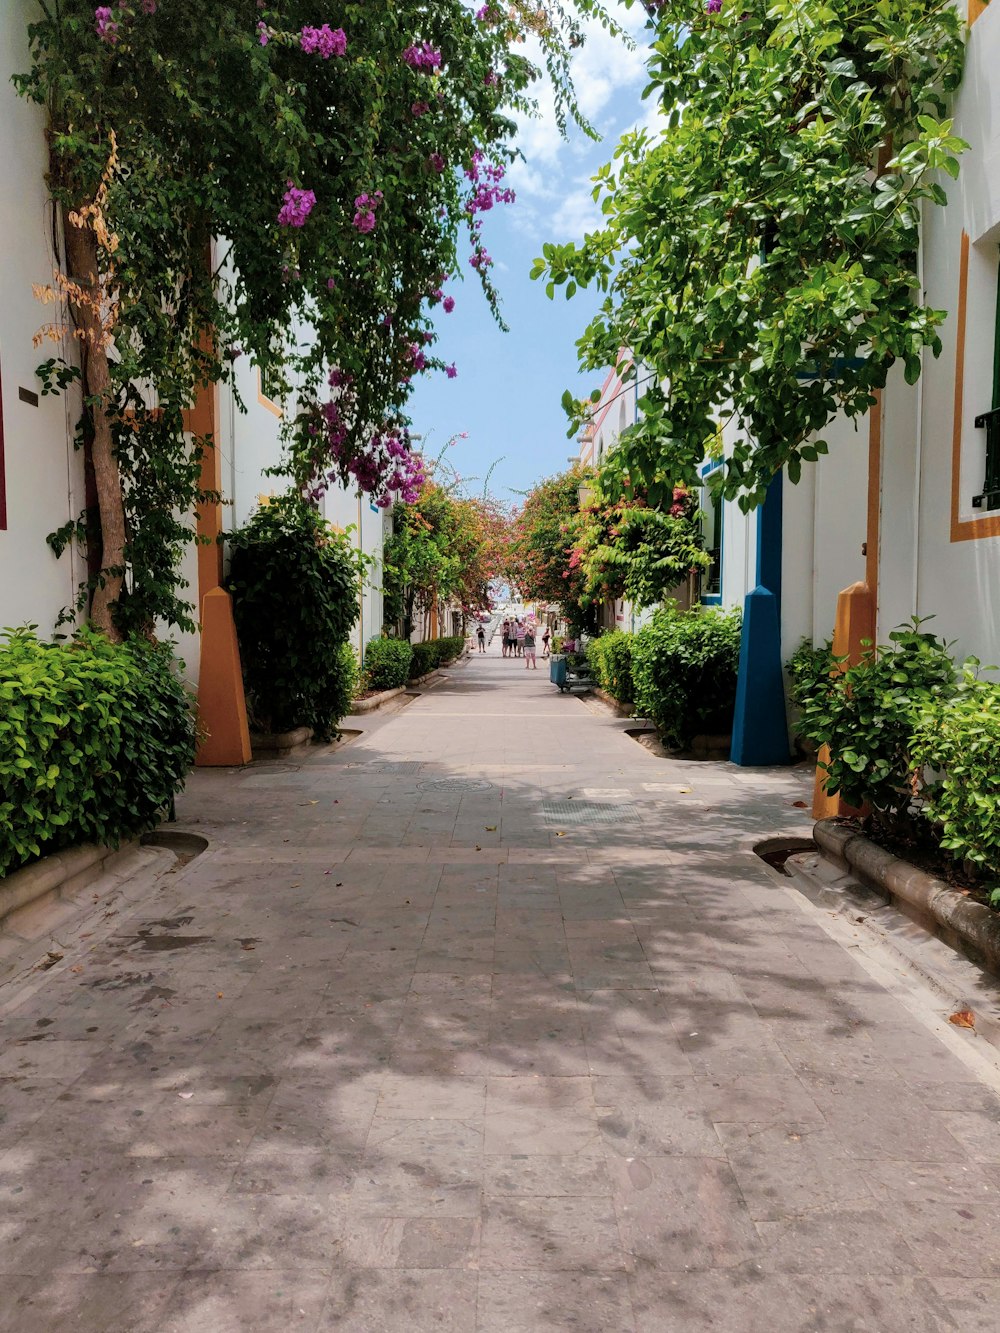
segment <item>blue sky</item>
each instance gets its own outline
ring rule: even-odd
[[[643,64],[643,10],[615,11],[621,22],[638,38],[639,49],[631,51],[595,26],[575,62],[575,82],[582,110],[604,137],[596,144],[572,126],[567,140],[559,136],[548,95],[540,98],[542,115],[521,125],[518,142],[526,160],[513,166],[509,179],[517,194],[517,203],[487,213],[484,232],[510,333],[497,329],[471,269],[464,281],[447,285],[457,304],[451,316],[439,312],[437,354],[458,367],[458,378],[449,381],[441,373],[420,382],[410,403],[415,431],[424,435],[424,452],[434,457],[452,434],[467,431],[448,458],[475,492],[492,463],[502,458],[491,479],[491,491],[504,500],[518,500],[513,491],[527,489],[537,480],[563,469],[576,444],[565,437],[568,423],[559,401],[567,387],[580,397],[594,386],[594,378],[578,375],[575,343],[597,305],[597,296],[584,291],[568,303],[558,292],[555,302],[546,298],[543,283],[529,280],[530,267],[545,241],[577,240],[594,227],[600,215],[591,197],[591,175],[611,157],[620,134],[639,122],[648,123],[653,110],[639,99],[646,79]]]

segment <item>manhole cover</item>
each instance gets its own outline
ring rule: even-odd
[[[462,792],[481,791],[492,789],[493,784],[485,780],[477,779],[451,778],[446,778],[418,783],[418,789],[426,791]]]
[[[584,801],[567,800],[542,802],[542,814],[545,819],[566,824],[584,825],[589,824],[613,824],[621,822],[636,822],[639,817],[638,808],[633,804],[601,804]]]

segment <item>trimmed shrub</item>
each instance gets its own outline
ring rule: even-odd
[[[194,759],[195,729],[192,701],[180,679],[169,647],[136,639],[118,646],[85,629],[73,641],[55,644],[39,641],[30,628],[11,632],[0,649],[0,876],[43,854],[86,841],[112,845],[154,826],[180,788]]]
[[[789,695],[793,704],[799,709],[828,692],[831,687],[831,676],[835,663],[830,639],[820,646],[813,646],[809,639],[804,638],[786,664],[789,680]]]
[[[464,636],[449,636],[437,641],[440,646],[439,651],[439,665],[447,665],[458,659],[465,650],[466,640]]]
[[[353,690],[344,706],[344,682],[347,663],[341,649],[358,617],[359,560],[346,535],[335,533],[322,517],[297,494],[286,494],[263,505],[246,526],[231,535],[232,559],[228,585],[233,597],[249,714],[254,728],[281,733],[302,725],[311,727],[321,739],[336,735],[338,721],[348,712]]]
[[[465,649],[466,641],[463,636],[451,636],[412,645],[412,660],[410,670],[410,679],[417,679],[427,674],[439,666],[449,664],[458,658]]]
[[[410,671],[410,679],[418,679],[432,671],[439,663],[439,641],[432,640],[412,645],[412,655]]]
[[[636,711],[652,721],[668,745],[687,749],[697,734],[729,733],[732,726],[740,648],[741,612],[705,608],[682,612],[671,606],[657,611],[651,623],[633,635],[632,670]]]
[[[601,688],[623,705],[631,705],[634,701],[634,687],[632,675],[632,655],[634,643],[634,635],[617,629],[589,642],[587,649],[587,659],[591,669]]]
[[[877,647],[871,657],[829,678],[828,685],[803,696],[799,731],[817,745],[828,744],[831,756],[827,767],[826,788],[856,808],[869,804],[877,820],[889,820],[907,810],[915,791],[911,738],[921,717],[955,695],[957,689],[956,668],[944,642],[920,630],[918,620],[889,634],[889,644]]]
[[[413,652],[411,643],[400,639],[382,637],[371,640],[365,648],[363,679],[366,688],[376,691],[390,690],[405,685],[409,677]]]
[[[922,813],[936,827],[941,847],[957,858],[966,860],[995,876],[1000,876],[1000,684],[977,680],[970,670],[956,696],[926,706],[917,720],[911,743],[911,760],[919,773],[932,773],[923,791]],[[1000,889],[993,888],[993,905],[1000,901]]]

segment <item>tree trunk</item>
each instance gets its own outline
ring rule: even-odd
[[[111,384],[109,365],[101,316],[102,297],[98,261],[97,239],[90,227],[74,225],[64,213],[64,235],[67,275],[87,296],[88,300],[68,299],[82,341],[83,391],[90,404],[92,427],[91,456],[99,515],[102,551],[101,566],[92,596],[90,616],[92,624],[113,642],[120,642],[122,637],[114,622],[113,607],[120,597],[124,583],[126,528],[121,477],[108,414]]]

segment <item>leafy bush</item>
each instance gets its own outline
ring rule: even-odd
[[[428,674],[439,664],[439,641],[433,640],[412,645],[411,679],[418,679]]]
[[[121,840],[153,826],[182,785],[194,758],[195,726],[190,697],[178,676],[169,647],[135,639],[118,646],[91,632],[83,631],[71,642],[55,644],[39,641],[30,628],[9,632],[0,652],[0,876],[38,856],[84,841],[115,845]]]
[[[922,814],[936,826],[941,847],[960,859],[967,860],[995,874],[1000,874],[1000,685],[978,680],[969,669],[957,694],[950,699],[934,699],[923,707],[915,726],[909,755],[917,773],[932,771],[923,792]]]
[[[632,671],[636,711],[652,720],[668,745],[686,749],[698,733],[728,733],[732,725],[740,647],[741,615],[737,609],[728,612],[707,608],[682,612],[671,606],[658,610],[649,624],[633,636]]]
[[[246,526],[231,535],[232,561],[228,585],[232,594],[250,716],[255,727],[265,731],[285,731],[301,725],[312,727],[320,738],[332,737],[349,706],[344,708],[343,681],[346,659],[339,653],[358,617],[359,558],[345,534],[336,534],[317,512],[298,495],[293,493],[275,498],[261,507]]]
[[[877,819],[888,820],[906,810],[913,793],[914,762],[910,750],[912,736],[922,715],[956,694],[956,670],[946,645],[932,634],[921,631],[917,620],[890,633],[888,645],[879,646],[871,657],[831,678],[827,687],[802,698],[800,732],[818,745],[829,744],[831,757],[827,767],[826,790],[838,794],[851,806],[870,805]]]
[[[787,670],[789,678],[789,693],[793,704],[800,708],[827,693],[831,687],[831,675],[835,662],[832,651],[832,643],[828,639],[823,645],[813,646],[809,639],[804,638],[787,663]]]
[[[331,715],[339,721],[351,711],[353,702],[359,692],[362,675],[354,648],[349,641],[344,641],[335,648],[330,665],[328,690],[326,699]]]
[[[410,669],[410,679],[418,679],[442,665],[448,665],[459,657],[465,649],[465,639],[461,636],[449,636],[412,645],[412,661]]]
[[[367,688],[377,692],[404,686],[409,677],[413,652],[412,645],[405,640],[383,637],[370,640],[365,650],[364,661],[364,678]]]
[[[634,701],[634,688],[632,676],[632,655],[635,636],[618,629],[590,641],[586,649],[588,663],[601,688],[622,704],[631,705]]]
[[[439,648],[439,665],[448,665],[458,659],[465,650],[466,642],[464,636],[450,636],[438,640]]]

